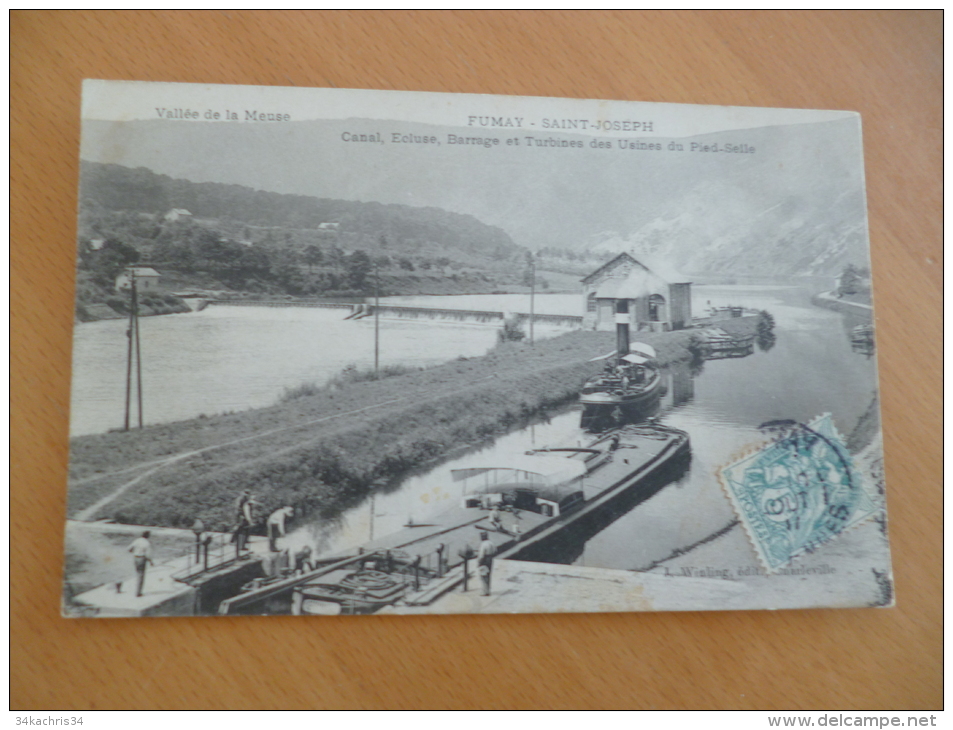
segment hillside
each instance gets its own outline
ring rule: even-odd
[[[143,167],[133,169],[113,164],[102,164],[84,161],[81,165],[80,186],[81,211],[120,211],[161,215],[173,209],[188,210],[194,219],[209,219],[245,224],[251,229],[277,229],[292,233],[289,242],[300,242],[295,231],[323,231],[323,239],[333,236],[350,248],[374,246],[381,235],[386,235],[388,244],[395,252],[411,254],[422,251],[439,250],[446,255],[479,260],[508,258],[520,252],[511,238],[501,229],[485,225],[472,216],[445,211],[438,208],[327,199],[262,191],[243,186],[214,183],[198,183],[156,174]],[[93,231],[80,229],[80,237]]]
[[[274,295],[317,296],[370,294],[378,282],[384,294],[493,292],[525,284],[525,254],[503,230],[485,225],[473,216],[445,211],[438,208],[327,199],[262,191],[239,185],[193,182],[155,173],[147,169],[84,161],[81,166],[77,300],[81,310],[89,304],[111,304],[114,278],[124,265],[146,261],[161,272],[166,289],[228,290]]]
[[[518,256],[526,250],[564,251],[542,268],[582,275],[614,252],[628,250],[695,276],[835,276],[848,264],[869,267],[862,154],[856,116],[831,121],[766,127],[674,138],[655,137],[661,149],[653,153],[591,148],[587,136],[559,132],[558,138],[583,143],[584,147],[548,153],[527,145],[494,147],[443,145],[424,150],[403,144],[357,145],[341,143],[342,133],[411,132],[445,138],[455,127],[357,119],[290,122],[277,134],[244,124],[183,124],[166,120],[135,120],[119,123],[84,121],[83,159],[124,165],[85,166],[83,196],[115,214],[153,215],[181,206],[200,219],[216,220],[230,238],[266,245],[281,244],[335,246],[346,252],[371,249],[383,232],[392,248],[415,264],[444,257],[459,265],[519,277]],[[693,153],[690,149],[742,144],[751,154]],[[333,236],[322,223],[340,224]],[[283,194],[254,190],[258,185]]]

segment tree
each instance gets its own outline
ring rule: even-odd
[[[848,264],[841,274],[837,291],[837,295],[840,296],[856,294],[861,289],[862,281],[860,270],[852,264]]]
[[[504,321],[503,328],[497,331],[497,338],[499,343],[514,341],[521,341],[527,336],[518,318],[514,317],[510,317]]]
[[[268,253],[262,249],[257,247],[245,247],[238,261],[238,268],[241,273],[246,276],[267,276],[271,267],[271,262]]]
[[[288,293],[297,295],[303,293],[308,284],[296,265],[286,260],[284,260],[272,267],[272,275],[275,281]]]
[[[320,265],[324,259],[323,253],[319,247],[314,244],[307,246],[304,252],[304,262],[309,266],[309,274],[312,273],[314,265]]]
[[[115,238],[109,238],[104,243],[100,250],[91,258],[90,267],[93,273],[94,282],[111,289],[115,284],[115,280],[119,273],[127,266],[140,260],[140,254],[135,248]]]
[[[414,265],[411,260],[405,257],[399,258],[399,265],[401,269],[408,271],[414,271],[415,269]]]
[[[223,240],[217,231],[205,229],[200,232],[195,243],[195,252],[200,260],[204,260],[207,267],[215,271],[221,271],[234,268],[238,263],[244,251],[242,246],[231,241]]]
[[[336,246],[332,246],[328,254],[328,260],[331,265],[337,267],[343,267],[345,264],[346,255],[342,249]]]
[[[364,250],[357,250],[350,255],[346,261],[346,267],[348,282],[351,288],[360,290],[365,287],[367,277],[370,273],[373,267],[370,256]]]

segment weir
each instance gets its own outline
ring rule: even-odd
[[[572,315],[536,313],[532,314],[519,312],[510,314],[499,311],[490,311],[391,305],[380,305],[379,310],[380,316],[389,318],[470,321],[488,324],[501,324],[507,316],[513,316],[519,321],[558,325],[573,327],[582,327],[583,316]],[[303,300],[276,301],[243,299],[239,300],[212,300],[206,303],[211,306],[282,307],[298,307],[348,310],[347,318],[361,319],[375,315],[375,308],[373,304],[311,301]]]

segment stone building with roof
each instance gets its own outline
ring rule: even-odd
[[[615,330],[617,324],[627,323],[632,331],[664,331],[682,329],[691,325],[691,282],[680,274],[657,267],[651,269],[627,253],[621,253],[583,279],[584,295],[583,328],[593,330]]]
[[[117,291],[119,291],[131,289],[132,277],[135,277],[137,292],[142,293],[158,290],[160,275],[155,269],[147,266],[128,266],[117,276],[115,286]]]

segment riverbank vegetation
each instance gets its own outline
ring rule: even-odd
[[[286,388],[280,397],[279,402],[287,402],[300,398],[315,395],[323,391],[331,391],[340,389],[350,384],[373,381],[405,374],[423,369],[394,364],[381,367],[376,371],[372,368],[360,368],[352,364],[344,368],[341,373],[332,377],[323,385],[312,383],[305,383],[292,388]]]
[[[308,389],[271,407],[154,426],[140,430],[79,437],[71,442],[69,512],[72,517],[105,499],[109,499],[86,517],[127,523],[187,527],[199,517],[212,529],[225,530],[231,527],[233,499],[242,488],[253,489],[265,512],[287,504],[303,512],[330,517],[363,498],[370,490],[394,484],[413,470],[447,457],[456,450],[484,443],[575,399],[584,380],[602,368],[603,363],[588,361],[613,349],[613,332],[577,332],[533,343],[503,342],[484,357],[459,359],[425,370],[414,370],[376,379],[348,376],[331,388]],[[639,335],[656,349],[661,363],[690,359],[691,330]]]
[[[838,284],[834,292],[837,298],[846,301],[870,306],[872,302],[872,288],[871,273],[869,268],[856,266],[852,264],[847,264],[837,279]]]

